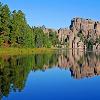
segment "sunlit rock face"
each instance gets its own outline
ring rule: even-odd
[[[74,38],[76,38],[71,40],[75,42],[73,42],[72,45],[73,45],[73,43],[76,45],[74,47],[72,46],[72,48],[78,48],[78,47],[81,48],[85,48],[86,46],[84,44],[84,42],[83,44],[79,37],[77,37],[77,33],[80,33],[78,34],[82,33],[84,36],[84,37],[88,39],[90,37],[91,37],[95,40],[93,41],[96,41],[96,38],[100,36],[100,22],[91,20],[91,19],[76,18],[73,18],[71,21],[70,29],[74,35]],[[100,44],[96,43],[95,43],[93,47],[93,49],[99,49],[100,48]]]
[[[75,33],[77,33],[81,31],[85,34],[83,35],[87,34],[86,35],[91,31],[89,30],[94,30],[91,32],[94,32],[95,24],[96,22],[89,19],[77,18],[73,18],[71,21],[70,29]]]
[[[72,33],[72,31],[67,28],[60,28],[59,30],[58,28],[57,36],[58,34],[58,38],[62,45],[63,44],[65,43],[63,42],[68,42]]]
[[[78,48],[81,49],[86,49],[87,47],[88,46],[84,43],[85,39],[90,40],[92,38],[94,43],[93,44],[93,48],[94,50],[98,49],[99,51],[100,47],[100,43],[98,43],[97,44],[96,39],[100,37],[100,22],[98,21],[94,21],[90,19],[78,18],[77,16],[75,19],[74,17],[71,21],[71,24],[69,28],[61,28],[57,30],[43,27],[44,28],[42,28],[45,34],[46,32],[49,36],[49,34],[52,30],[52,32],[56,32],[58,38],[61,45],[61,47],[77,48],[78,50]],[[82,40],[83,38],[84,40],[84,41]]]
[[[84,35],[93,34],[95,34],[100,35],[100,22],[91,20],[91,19],[75,18],[74,17],[71,21],[70,30],[71,28],[72,32],[77,33],[81,31]]]

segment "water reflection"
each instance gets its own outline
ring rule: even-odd
[[[80,79],[86,77],[91,77],[96,75],[100,75],[100,53],[98,52],[81,52],[74,50],[76,51],[63,51],[61,50],[55,53],[43,54],[36,54],[28,56],[6,56],[0,57],[0,97],[2,98],[4,96],[8,96],[9,92],[13,90],[14,91],[21,91],[25,87],[25,83],[27,79],[27,77],[30,71],[38,71],[36,70],[44,71],[50,68],[52,68],[56,66],[62,69],[65,69],[70,71],[73,78]]]

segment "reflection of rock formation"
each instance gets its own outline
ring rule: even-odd
[[[100,59],[99,57],[98,59],[99,55],[98,56],[97,59],[95,55],[91,57],[90,55],[84,55],[87,57],[84,57],[82,61],[80,59],[77,63],[77,65],[74,64],[70,69],[71,73],[72,76],[76,78],[93,77],[91,76],[100,75]],[[91,55],[93,55],[92,53]]]
[[[66,56],[68,57],[66,57],[63,55],[60,56],[59,61],[59,66],[65,68],[69,68],[71,72],[71,75],[76,78],[78,78],[91,77],[96,75],[100,75],[100,56],[99,58],[100,54],[96,54],[92,53],[88,54],[90,53],[85,53],[85,54],[82,52],[77,52],[77,49],[74,53],[74,55],[72,52],[67,54],[70,54]]]

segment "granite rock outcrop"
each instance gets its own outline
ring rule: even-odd
[[[61,28],[57,30],[51,29],[45,28],[43,29],[45,33],[49,33],[51,31],[49,30],[53,30],[52,31],[57,33],[57,36],[60,42],[61,47],[67,47],[71,48],[82,49],[93,48],[94,50],[98,49],[99,51],[100,47],[100,22],[98,21],[94,21],[90,19],[78,18],[77,16],[75,19],[74,17],[71,21],[71,26],[70,24],[69,28]]]

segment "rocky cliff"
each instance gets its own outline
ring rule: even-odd
[[[100,49],[100,22],[98,21],[94,21],[90,19],[78,18],[74,18],[71,20],[71,24],[69,28],[61,28],[57,30],[56,31],[58,38],[60,42],[60,44],[62,47],[66,47],[66,46],[70,48],[78,48],[85,49],[89,48],[92,49],[90,48],[97,50],[95,49]],[[44,31],[46,33],[50,32],[48,30],[50,29],[45,28]],[[51,28],[50,30],[52,30]]]
[[[71,21],[70,30],[72,30],[72,32],[77,33],[82,32],[85,36],[89,34],[93,34],[100,35],[100,22],[96,21],[93,21],[90,19],[77,18],[73,18]]]

